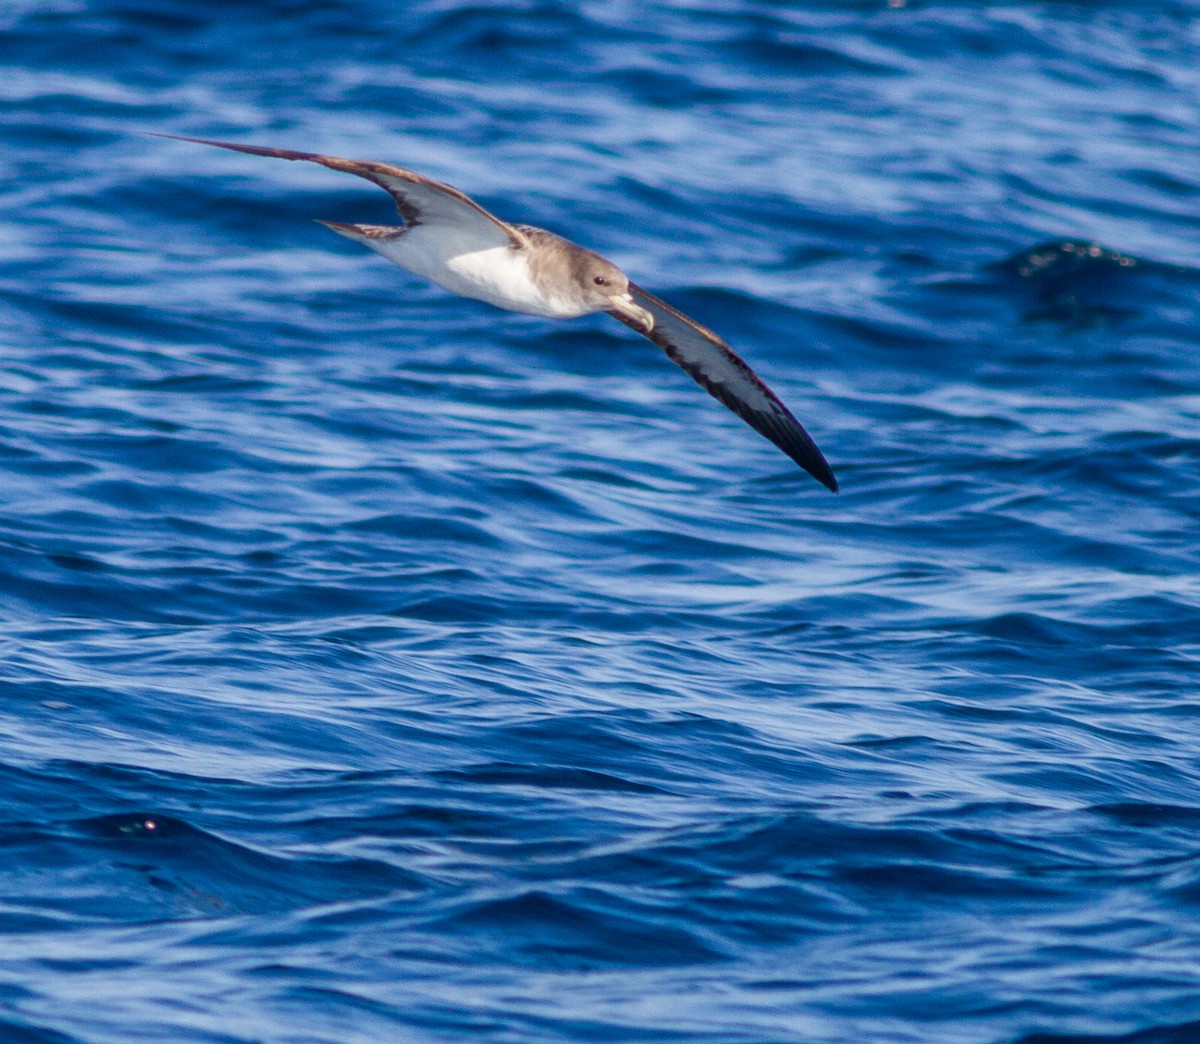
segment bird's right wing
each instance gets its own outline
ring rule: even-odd
[[[774,393],[724,340],[657,297],[630,283],[629,291],[634,300],[655,318],[652,330],[634,319],[615,311],[609,313],[662,348],[667,355],[714,397],[772,442],[816,479],[835,493],[838,489],[837,481],[826,459],[800,423]]]

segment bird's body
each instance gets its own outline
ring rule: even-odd
[[[479,300],[507,310],[550,317],[574,317],[581,313],[573,310],[556,310],[551,302],[532,280],[526,251],[514,251],[508,244],[480,247],[476,244],[460,244],[455,236],[439,236],[419,226],[401,234],[359,240],[399,266],[455,294]]]
[[[399,266],[455,294],[480,300],[506,310],[552,318],[573,318],[599,310],[594,301],[576,299],[538,277],[547,269],[555,267],[545,262],[575,245],[547,231],[527,226],[511,226],[527,243],[539,245],[537,253],[515,245],[507,238],[492,245],[488,240],[417,224],[398,229],[385,226],[369,226],[324,222],[328,227],[375,250]],[[534,263],[536,257],[544,260],[540,267]]]
[[[403,268],[458,295],[480,300],[506,310],[553,318],[570,318],[605,311],[658,345],[698,383],[834,492],[838,483],[822,454],[782,402],[722,339],[656,297],[632,284],[619,268],[601,256],[549,231],[502,221],[456,189],[395,165],[308,153],[190,138],[180,139],[258,155],[313,162],[366,178],[388,191],[406,224],[390,226],[321,222],[334,231],[371,248]]]

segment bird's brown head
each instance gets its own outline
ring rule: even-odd
[[[635,303],[630,292],[629,279],[616,265],[604,258],[589,251],[580,251],[574,259],[573,274],[582,296],[596,311],[616,312],[644,326],[648,332],[655,323],[649,312]]]

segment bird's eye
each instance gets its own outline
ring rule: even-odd
[[[601,286],[607,285],[608,281],[604,276],[598,275],[595,276],[593,281],[596,285]]]

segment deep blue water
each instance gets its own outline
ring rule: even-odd
[[[275,0],[251,5],[164,0],[25,0],[0,9],[0,1038],[17,1042],[730,1041],[1193,1042],[1200,1029],[1200,3],[647,3],[577,4]],[[831,496],[634,334],[603,316],[553,323],[449,296],[313,224],[312,218],[394,222],[383,192],[333,171],[144,136],[146,131],[208,136],[400,163],[457,185],[506,218],[547,226],[612,257],[638,281],[726,335],[801,417],[836,469],[844,491]]]

